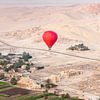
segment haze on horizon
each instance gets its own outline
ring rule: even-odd
[[[100,3],[100,0],[0,0],[0,4],[23,4],[21,5],[26,4],[34,4],[38,5],[39,3],[39,5],[46,4],[52,4],[50,5],[54,4],[52,5],[59,4],[57,5],[62,4],[60,5],[67,4],[75,4],[88,3]]]

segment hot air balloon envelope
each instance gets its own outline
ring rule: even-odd
[[[50,49],[54,44],[57,40],[58,36],[56,35],[58,34],[52,31],[47,31],[45,32],[44,32],[43,36],[42,36],[44,41],[49,48]]]

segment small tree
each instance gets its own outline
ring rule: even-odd
[[[22,59],[23,57],[24,61],[27,61],[33,57],[29,55],[31,54],[24,52],[23,51]]]
[[[44,86],[45,90],[45,94],[48,93],[49,89],[52,88],[56,87],[58,85],[53,84],[49,78],[48,80],[47,78],[46,83]],[[48,97],[49,96],[45,95],[45,99],[48,99]]]
[[[25,63],[21,60],[19,60],[19,61],[14,63],[13,66],[16,71],[17,68],[21,68],[21,66]]]
[[[10,82],[12,85],[16,85],[17,84],[17,80],[14,76],[10,81]]]

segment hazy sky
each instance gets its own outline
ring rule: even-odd
[[[93,3],[100,2],[100,0],[0,0],[0,4],[71,4],[84,3]]]

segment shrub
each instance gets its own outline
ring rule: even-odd
[[[10,82],[12,85],[16,85],[17,84],[17,80],[14,76],[10,81]]]
[[[0,65],[2,65],[3,66],[8,64],[8,61],[1,59],[0,61]]]
[[[26,70],[29,70],[30,68],[31,67],[27,65],[26,68]]]
[[[70,96],[67,92],[67,94],[62,94],[62,98],[70,98]]]
[[[5,75],[4,77],[4,73],[0,73],[0,80],[4,79]]]
[[[57,87],[57,85],[53,83],[52,83],[50,79],[47,79],[44,84],[41,84],[41,87],[44,88],[45,88],[45,92],[48,93],[48,90],[51,88]]]
[[[7,72],[9,71],[9,67],[8,69],[5,65],[3,69],[6,73]]]

